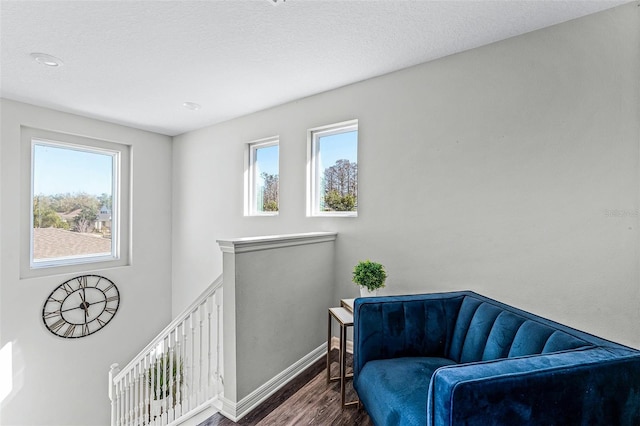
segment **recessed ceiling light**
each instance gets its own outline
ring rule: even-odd
[[[30,56],[37,62],[43,65],[51,67],[59,67],[63,65],[62,60],[53,56],[43,53],[31,53]]]
[[[198,104],[193,102],[184,102],[182,105],[184,108],[195,111],[195,110],[199,110],[201,107],[202,106]]]

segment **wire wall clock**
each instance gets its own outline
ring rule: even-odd
[[[88,336],[98,331],[107,325],[115,315],[118,309],[120,301],[119,291],[115,284],[107,278],[96,275],[81,275],[63,282],[49,295],[44,304],[42,312],[42,319],[47,329],[57,336],[64,338],[79,338]]]

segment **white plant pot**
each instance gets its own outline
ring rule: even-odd
[[[164,399],[155,400],[155,399],[150,401],[150,413],[152,418],[158,417],[162,414],[164,407]]]
[[[377,289],[370,291],[366,288],[368,287],[360,286],[360,296],[363,297],[373,297],[377,296]]]

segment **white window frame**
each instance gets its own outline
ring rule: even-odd
[[[319,168],[317,159],[319,154],[320,147],[318,143],[319,138],[332,135],[354,131],[358,131],[359,136],[358,119],[342,122],[309,129],[307,132],[307,204],[306,213],[308,217],[358,217],[358,209],[355,211],[341,212],[331,211],[329,212],[320,210],[320,189],[321,175],[324,171]]]
[[[278,146],[278,174],[279,176],[280,163],[279,136],[274,136],[253,141],[247,144],[245,150],[245,180],[244,216],[278,216],[280,207],[280,202],[278,199],[278,211],[270,211],[266,212],[258,210],[256,195],[257,172],[256,163],[256,153],[258,149],[274,146]]]
[[[23,219],[30,218],[21,222],[21,237],[27,244],[21,244],[20,263],[21,276],[25,278],[75,272],[84,272],[99,268],[123,266],[130,264],[130,201],[131,149],[128,145],[102,140],[26,127],[21,127],[23,176],[21,188],[23,194],[21,208]],[[47,260],[33,261],[33,202],[34,150],[35,144],[109,155],[113,157],[112,194],[112,238],[111,253],[107,255],[95,255],[77,256]]]

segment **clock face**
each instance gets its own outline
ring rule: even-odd
[[[96,332],[108,324],[117,311],[120,300],[119,291],[113,282],[105,277],[94,275],[82,275],[66,281],[56,288],[45,301],[42,314],[44,323],[48,330],[59,337],[68,338],[78,338],[87,336]]]

